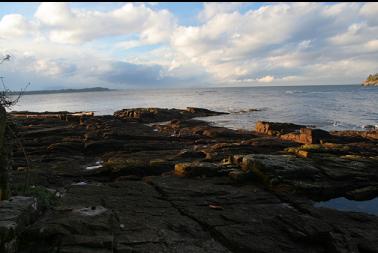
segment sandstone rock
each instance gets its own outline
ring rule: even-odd
[[[360,138],[375,140],[377,140],[378,138],[378,130],[366,131],[355,131],[349,130],[347,131],[333,131],[331,132],[332,136],[339,137],[343,137],[339,139],[345,138],[351,142],[352,141],[367,141]]]
[[[330,138],[330,134],[326,131],[320,129],[302,128],[301,128],[299,133],[291,133],[285,134],[280,136],[281,139],[291,141],[307,144],[314,144],[319,143],[322,141]]]
[[[257,122],[256,123],[256,130],[257,132],[269,135],[280,135],[292,132],[300,131],[298,130],[306,126],[289,123],[283,123],[271,122],[259,121]]]

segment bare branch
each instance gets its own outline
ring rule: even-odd
[[[4,56],[0,61],[0,65],[1,64],[6,61],[10,61],[10,57],[11,57],[8,53],[6,56],[5,54],[5,58]]]
[[[23,89],[22,88],[15,98],[10,95],[16,93],[14,92],[13,92],[7,88],[4,82],[4,78],[6,77],[0,77],[1,83],[3,89],[0,93],[0,106],[2,106],[6,108],[10,108],[15,105],[17,104],[27,88],[30,84],[29,82]],[[9,61],[11,57],[9,54],[7,54],[0,60],[0,64],[1,64],[6,61]]]

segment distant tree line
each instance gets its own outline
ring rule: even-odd
[[[378,81],[378,73],[374,74],[375,75],[370,74],[366,80],[367,81]]]

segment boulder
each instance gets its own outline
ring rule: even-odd
[[[227,113],[211,111],[206,109],[200,108],[189,107],[185,110],[176,109],[158,108],[137,108],[125,109],[114,112],[114,117],[145,123],[162,122],[176,119],[181,120],[197,117],[215,116],[216,115],[225,114]]]
[[[289,123],[283,123],[271,122],[259,121],[257,122],[256,123],[256,131],[263,134],[272,135],[280,135],[298,131],[305,126]]]

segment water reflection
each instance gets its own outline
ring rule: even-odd
[[[343,197],[339,197],[341,198],[330,199],[332,200],[321,202],[319,202],[314,205],[316,207],[325,207],[335,209],[342,211],[351,211],[360,212],[378,215],[378,198],[375,198],[371,200],[363,201],[359,201],[349,200]]]

